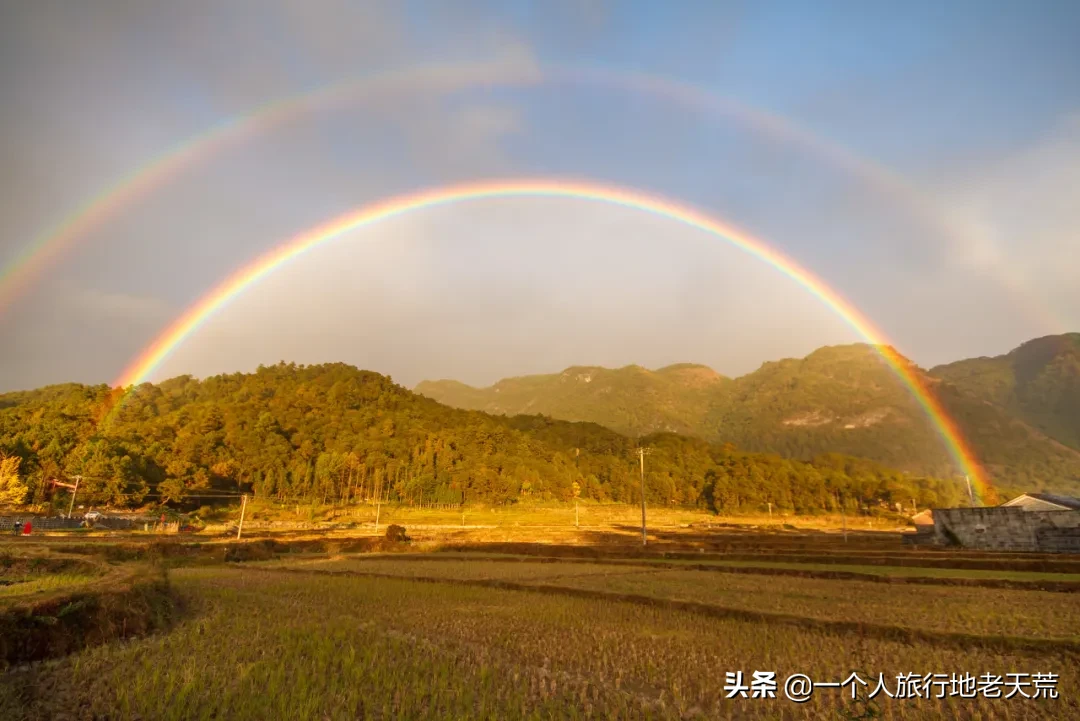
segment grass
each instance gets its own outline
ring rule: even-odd
[[[523,543],[467,544],[431,553],[354,553],[379,546],[370,539],[311,534],[238,544],[222,539],[176,539],[170,542],[96,539],[13,545],[1,564],[2,578],[21,582],[0,587],[4,606],[16,609],[18,596],[4,592],[40,579],[44,585],[28,595],[34,618],[8,612],[0,641],[10,659],[23,652],[8,641],[16,630],[27,645],[38,642],[41,630],[65,658],[45,648],[31,658],[54,658],[28,669],[0,672],[0,716],[16,719],[87,718],[187,719],[492,718],[870,718],[837,689],[820,689],[807,705],[781,699],[725,699],[723,689],[726,672],[776,671],[780,681],[796,671],[820,681],[840,681],[856,670],[864,678],[894,680],[899,673],[1057,672],[1060,699],[879,700],[881,718],[1043,719],[1080,718],[1080,609],[1077,593],[783,575],[776,573],[871,574],[870,578],[963,580],[1080,581],[1080,574],[822,562],[821,553],[850,550],[828,535],[681,530],[649,551],[703,542],[709,551],[688,559],[634,557],[635,548],[600,540],[590,548]],[[909,558],[896,539],[882,534],[851,550],[878,550]],[[762,559],[736,560],[716,550],[760,549]],[[766,560],[794,549],[806,550],[806,562]],[[446,547],[445,534],[412,545],[412,549]],[[115,574],[130,590],[105,595]],[[994,554],[966,554],[979,561],[994,562]]]
[[[778,562],[764,560],[720,560],[715,556],[704,556],[700,559],[652,558],[614,558],[602,559],[605,565],[656,567],[702,567],[742,569],[749,571],[756,569],[805,572],[826,575],[841,573],[851,573],[888,578],[960,579],[987,581],[1003,580],[1024,583],[1050,582],[1080,583],[1080,574],[1022,571],[849,564]],[[472,552],[449,552],[444,550],[431,554],[393,554],[389,555],[363,554],[337,563],[371,564],[394,558],[403,563],[407,557],[410,563],[423,563],[432,570],[426,574],[404,571],[402,575],[439,575],[437,564],[469,559],[497,563],[504,560],[517,566],[523,563],[543,564],[558,561],[568,569],[576,565],[592,565],[589,558],[561,558],[531,555]],[[479,578],[486,572],[481,566],[469,571]],[[311,560],[326,560],[326,554],[308,555]],[[298,559],[281,563],[293,563]],[[566,573],[578,573],[569,569]]]
[[[773,539],[768,545],[749,538],[729,541],[712,534],[673,534],[677,540],[651,544],[644,548],[640,545],[596,545],[536,543],[464,543],[420,544],[446,553],[476,553],[573,558],[593,558],[598,556],[638,560],[679,560],[690,563],[714,561],[750,563],[766,562],[776,564],[815,564],[832,567],[845,566],[935,568],[1001,571],[1080,575],[1080,556],[1065,554],[1011,554],[969,551],[897,549],[893,551],[853,551],[831,547],[827,540],[795,537]]]
[[[0,599],[21,598],[47,592],[71,589],[97,580],[101,577],[97,575],[74,573],[59,573],[57,574],[39,575],[13,579],[9,578],[0,587]]]
[[[1020,581],[1045,581],[1080,582],[1080,574],[998,570],[923,567],[919,566],[889,566],[853,564],[777,562],[765,560],[739,561],[698,561],[666,559],[664,563],[712,565],[722,567],[779,569],[827,572],[846,572],[880,576],[903,577],[980,579],[994,579]]]
[[[571,587],[707,603],[725,607],[827,620],[889,625],[947,633],[964,633],[1080,641],[1080,605],[1075,594],[1049,592],[939,586],[892,586],[866,582],[784,577],[718,574],[696,571],[665,571],[651,574],[628,574],[559,579],[559,585]]]
[[[171,621],[175,609],[163,570],[155,564],[131,563],[92,569],[92,573],[58,572],[40,575],[7,587],[10,593],[0,597],[0,678],[8,667],[28,662],[57,657],[91,646],[164,627]]]
[[[625,574],[628,569],[624,566],[612,564],[570,563],[545,563],[490,560],[479,562],[419,558],[407,560],[396,559],[392,556],[369,558],[346,558],[342,559],[322,557],[298,562],[285,560],[252,564],[258,567],[275,568],[289,568],[383,574],[396,576],[459,579],[465,580],[492,579],[515,581],[543,580],[594,574]]]
[[[643,565],[551,562],[547,563],[493,560],[489,557],[457,560],[406,559],[384,556],[371,558],[324,558],[302,561],[280,561],[256,566],[454,580],[495,580],[589,590],[708,604],[724,608],[796,616],[813,619],[893,626],[941,632],[1080,641],[1080,606],[1076,594],[1028,590],[943,586],[906,586],[859,581],[717,573],[695,570],[651,569]]]
[[[725,518],[700,509],[686,508],[651,507],[648,512],[649,522],[657,527],[697,524],[726,524],[744,526],[770,525],[780,529],[786,523],[807,527],[840,529],[844,522],[840,516],[770,517],[765,514]],[[498,525],[503,524],[575,526],[575,509],[572,503],[523,503],[510,506],[468,505],[464,507],[466,524]],[[377,513],[374,502],[345,506],[281,505],[259,501],[248,504],[248,519],[267,521],[346,521],[374,522]],[[419,507],[387,502],[378,508],[380,523],[409,522],[417,524],[461,525],[462,507],[457,504],[447,504],[443,507]],[[583,501],[578,505],[577,518],[581,525],[640,524],[640,507],[632,504],[608,504]],[[230,517],[239,515],[239,505],[224,514]],[[861,528],[870,528],[869,520],[862,520]],[[884,528],[882,521],[875,519],[874,524]]]
[[[34,601],[42,597],[76,590],[117,571],[101,563],[91,560],[54,557],[39,549],[21,548],[18,554],[7,552],[0,555],[0,609],[27,601]]]
[[[634,530],[640,526],[640,507],[636,505],[580,502],[576,515],[573,503],[523,503],[506,506],[446,504],[442,507],[419,507],[395,503],[377,505],[367,502],[345,506],[280,504],[259,499],[248,503],[244,528],[255,530],[288,525],[309,528],[317,526],[355,526],[354,530],[373,530],[376,517],[382,527],[390,523],[448,531],[467,528],[483,540],[495,540],[504,534],[527,528],[533,538],[538,533],[558,535],[576,533],[576,520],[582,531],[617,528]],[[804,516],[759,514],[722,517],[701,509],[655,506],[648,509],[649,529],[661,532],[689,528],[724,528],[734,533],[768,530],[782,533],[795,529],[817,531],[839,531],[846,525],[854,541],[863,532],[893,531],[909,529],[905,516],[892,514],[882,517],[861,516],[844,518],[839,515]],[[214,530],[218,532],[239,520],[240,507],[219,507],[204,515]]]
[[[671,612],[630,603],[391,579],[284,574],[230,567],[173,570],[171,581],[189,616],[163,634],[93,648],[60,661],[0,678],[0,714],[15,718],[96,717],[174,719],[209,718],[261,719],[444,718],[824,718],[852,708],[838,689],[820,689],[808,704],[798,705],[783,699],[725,699],[721,688],[727,671],[775,670],[780,680],[797,671],[817,680],[839,681],[857,668],[863,677],[910,672],[1058,672],[1060,698],[1054,701],[974,699],[884,701],[881,711],[892,719],[973,718],[1054,719],[1080,717],[1078,657],[1060,652],[1020,653],[915,645],[837,633]]]

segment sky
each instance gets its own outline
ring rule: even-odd
[[[403,2],[256,0],[168,2],[0,0],[0,299],[0,392],[63,382],[111,383],[170,323],[229,275],[311,227],[389,197],[450,184],[504,178],[572,178],[667,198],[744,229],[809,270],[872,321],[898,350],[922,366],[1005,352],[1029,338],[1080,329],[1080,7],[1072,2],[621,2],[598,0]],[[499,378],[587,365],[703,363],[734,377],[769,361],[863,338],[810,292],[739,247],[675,221],[606,203],[572,198],[475,199],[419,210],[346,234],[289,262],[221,307],[150,374],[149,379],[253,370],[260,364],[344,362],[387,374],[405,385],[440,377],[486,386]],[[44,263],[33,251],[61,248]]]

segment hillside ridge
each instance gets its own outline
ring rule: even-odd
[[[957,501],[961,489],[954,479],[909,475],[869,460],[833,453],[802,461],[707,443],[687,435],[658,432],[637,440],[590,422],[565,422],[537,415],[500,416],[452,408],[412,392],[380,374],[339,363],[310,366],[282,363],[247,372],[197,379],[187,376],[136,386],[102,425],[98,421],[114,394],[110,387],[70,385],[0,396],[0,454],[5,459],[1,503],[62,507],[67,495],[55,495],[49,479],[80,476],[80,502],[112,506],[170,505],[195,510],[210,498],[229,499],[242,492],[274,503],[347,506],[379,500],[401,503],[485,503],[499,506],[530,501],[571,501],[576,495],[599,502],[640,503],[640,477],[634,449],[642,441],[652,448],[645,480],[647,502],[701,508],[727,513],[760,512],[768,505],[801,513],[896,507],[914,500],[922,507]]]
[[[556,373],[505,378],[483,389],[447,381],[418,383],[415,391],[449,405],[503,415],[538,414],[566,420],[594,422],[633,437],[661,431],[695,436],[714,443],[728,442],[743,448],[801,459],[833,451],[870,458],[915,473],[953,473],[951,459],[921,407],[874,345],[858,343],[818,348],[804,357],[766,361],[752,372],[730,379],[703,364],[677,363],[652,371],[633,365],[615,369],[575,365]],[[1048,412],[1045,403],[1032,411],[982,391],[963,377],[972,375],[964,364],[985,362],[978,358],[927,370],[900,356],[900,360],[938,396],[992,476],[1007,486],[1027,489],[1080,489],[1080,389],[1075,406]],[[1069,377],[1069,348],[1080,348],[1080,333],[1029,340],[1011,354],[1036,359],[1061,377]],[[1027,383],[1038,383],[1043,376],[1032,374]]]

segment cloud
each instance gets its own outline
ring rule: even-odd
[[[474,103],[441,112],[427,112],[419,110],[405,121],[407,139],[405,143],[411,157],[420,165],[444,174],[455,175],[459,174],[492,175],[508,171],[511,165],[503,148],[503,141],[512,135],[525,132],[525,120],[519,109],[508,104]]]
[[[945,203],[959,227],[966,229],[950,249],[949,260],[955,265],[998,278],[1006,288],[1054,319],[1060,331],[1080,328],[1080,208],[1080,111],[1067,116],[1047,137],[1008,155],[967,168],[945,187]]]
[[[288,0],[280,5],[280,22],[304,49],[306,61],[324,70],[334,71],[350,67],[364,67],[373,61],[398,63],[407,61],[408,33],[398,6],[387,0],[371,0],[361,3],[350,0],[320,0],[317,6],[306,0]]]
[[[388,194],[468,177],[502,173],[510,167],[501,145],[526,128],[524,118],[511,101],[486,94],[486,78],[538,79],[540,67],[530,44],[479,8],[454,8],[430,37],[397,2],[319,2],[242,0],[225,6],[200,0],[131,11],[128,2],[105,2],[96,7],[45,5],[8,14],[4,36],[18,42],[4,49],[2,87],[0,151],[10,172],[0,184],[0,263],[15,257],[42,232],[153,158],[232,116],[243,115],[276,100],[362,78],[384,78],[376,92],[346,95],[345,102],[250,135],[196,161],[93,228],[0,322],[0,344],[15,350],[0,370],[0,386],[15,387],[69,380],[109,381],[170,318],[174,310],[218,282],[225,273],[307,226]],[[82,349],[78,358],[65,350],[74,342]]]
[[[515,109],[507,106],[489,105],[474,105],[460,110],[453,117],[453,122],[463,137],[484,140],[490,137],[500,137],[512,132],[521,131],[523,124],[520,113]]]
[[[0,182],[0,260],[11,257],[40,233],[115,182],[204,130],[280,99],[340,85],[351,89],[207,152],[94,228],[0,324],[0,345],[16,349],[0,370],[0,385],[23,386],[49,381],[109,379],[180,310],[233,271],[294,234],[379,198],[476,177],[529,173],[593,177],[662,192],[722,215],[764,237],[837,288],[921,363],[1001,350],[1033,334],[1000,286],[1002,278],[1060,315],[1080,312],[1076,282],[1076,127],[1070,126],[1024,151],[956,171],[947,182],[915,184],[953,211],[964,236],[955,246],[927,215],[800,147],[682,106],[622,89],[541,83],[540,61],[626,64],[646,70],[692,66],[699,81],[780,107],[799,107],[774,81],[796,65],[751,74],[731,45],[755,25],[670,16],[675,48],[641,45],[635,18],[612,5],[566,0],[523,15],[473,2],[433,3],[420,13],[397,2],[211,0],[145,5],[104,0],[90,4],[24,4],[5,12],[0,27],[0,152],[8,172]],[[771,271],[718,244],[705,256],[686,251],[684,228],[579,204],[530,201],[454,206],[453,212],[410,215],[402,225],[379,224],[377,244],[357,238],[315,251],[234,302],[180,350],[165,370],[203,374],[280,360],[346,360],[411,379],[445,374],[484,383],[504,374],[555,369],[573,363],[704,361],[735,374],[768,359],[854,338],[819,305]],[[843,109],[839,136],[878,158],[942,156],[907,135],[908,116],[874,116]],[[709,67],[677,60],[705,47]],[[733,43],[699,40],[716,29],[732,33]],[[891,95],[893,86],[866,72],[869,82]]]
[[[78,382],[97,383],[110,381],[120,372],[120,364],[138,350],[138,338],[154,334],[174,316],[177,310],[159,298],[69,285],[55,282],[49,284],[33,305],[34,314],[0,319],[0,336],[3,340],[4,362],[0,367],[0,389],[30,388],[56,382]]]
[[[167,320],[174,310],[170,305],[160,298],[85,288],[75,288],[62,295],[64,304],[69,312],[76,311],[106,322],[115,321],[129,321],[143,323],[159,323]]]
[[[733,246],[675,222],[623,208],[579,200],[518,198],[467,202],[420,211],[357,231],[311,250],[238,296],[187,340],[154,375],[155,380],[187,372],[200,375],[251,369],[260,363],[344,361],[384,373],[410,385],[426,378],[452,377],[484,385],[507,375],[554,371],[573,364],[661,366],[678,361],[705,362],[730,375],[752,370],[764,359],[804,355],[822,344],[858,341],[858,336],[819,302],[774,269]]]

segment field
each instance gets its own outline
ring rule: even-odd
[[[343,572],[368,575],[452,581],[495,580],[570,590],[574,589],[702,603],[716,608],[791,616],[797,619],[863,623],[869,628],[895,626],[937,633],[959,633],[1071,640],[1080,647],[1080,605],[1075,594],[1033,590],[981,589],[975,592],[965,587],[918,585],[914,586],[792,577],[779,577],[649,568],[647,564],[577,564],[498,561],[494,558],[460,560],[433,557],[402,560],[385,556],[372,558],[272,562],[253,566],[325,573]]]
[[[896,533],[866,533],[843,540],[835,533],[727,528],[660,528],[648,549],[634,543],[632,529],[615,526],[559,543],[533,544],[528,531],[501,532],[499,541],[457,529],[418,531],[410,544],[390,544],[345,532],[267,537],[240,543],[206,537],[161,540],[124,537],[39,539],[35,544],[8,543],[6,554],[22,579],[33,562],[51,579],[0,601],[30,609],[62,605],[113,578],[125,578],[128,588],[159,588],[156,573],[166,576],[169,602],[161,607],[139,594],[137,607],[159,616],[129,632],[119,628],[35,661],[14,659],[0,678],[0,714],[9,719],[188,718],[291,719],[415,718],[886,718],[1049,719],[1080,718],[1080,561],[1075,558],[928,551],[902,546]],[[998,676],[1053,673],[1056,698],[1028,698],[1003,683],[1002,698],[948,694],[951,675]],[[738,671],[748,686],[754,672],[775,672],[777,698],[727,697],[728,674]],[[832,685],[847,681],[853,672],[870,685],[818,686],[803,704],[785,697],[784,682],[795,673]],[[866,697],[882,680],[895,696],[903,674],[945,674],[917,684],[920,698]],[[1037,695],[1029,677],[1023,693]]]

